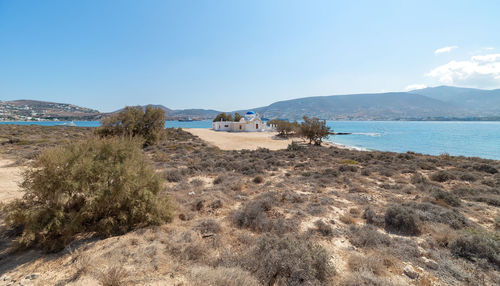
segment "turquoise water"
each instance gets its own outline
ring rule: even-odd
[[[363,149],[402,152],[410,151],[427,154],[438,155],[444,153],[454,155],[473,156],[492,159],[500,159],[500,122],[419,122],[405,121],[328,121],[327,124],[336,132],[349,132],[353,135],[343,135],[331,136],[330,140],[334,142]],[[200,128],[211,128],[211,121],[195,121],[189,122],[167,121],[165,127]],[[45,122],[0,122],[0,124],[20,124],[27,125],[32,124],[50,126],[68,123],[63,121],[57,122],[43,121]],[[94,127],[99,125],[99,121],[73,121],[77,126],[88,127]]]
[[[400,152],[410,151],[427,154],[437,155],[445,153],[453,155],[473,156],[494,159],[500,159],[500,122],[431,122],[387,121],[382,122],[372,121],[365,122],[349,121],[331,121],[326,124],[332,127],[335,132],[351,132],[353,135],[343,135],[331,136],[331,141],[342,144],[367,149]]]

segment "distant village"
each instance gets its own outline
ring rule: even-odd
[[[18,100],[20,101],[0,101],[0,121],[51,121],[75,119],[90,119],[97,116],[99,112],[91,109],[79,107],[71,104],[53,103],[26,101]]]

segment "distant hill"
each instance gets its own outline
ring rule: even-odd
[[[500,89],[488,90],[442,86],[404,92],[398,92],[307,97],[276,102],[267,106],[235,111],[243,114],[249,110],[254,110],[263,117],[270,118],[285,118],[293,120],[301,119],[305,115],[330,120],[472,120],[500,120]],[[0,120],[31,120],[28,118],[55,119],[53,118],[71,120],[75,119],[86,120],[98,119],[103,115],[112,113],[100,113],[96,110],[80,107],[74,105],[30,100],[0,101]],[[188,119],[201,120],[213,119],[220,111],[208,109],[171,109],[161,105],[149,105],[164,110],[168,120]]]
[[[368,94],[341,95],[303,98],[277,102],[265,107],[252,109],[264,117],[271,118],[277,118],[300,119],[303,115],[319,117],[323,119],[352,120],[368,120],[375,119],[382,120],[405,119],[420,117],[428,117],[454,114],[455,108],[446,104],[442,101],[420,95],[401,92],[396,92],[392,93]]]
[[[428,88],[412,91],[410,93],[422,95],[448,103],[460,108],[474,115],[479,116],[500,115],[500,89],[492,90],[485,90],[469,88],[464,88],[445,86],[440,86],[438,87]]]
[[[409,92],[400,92],[322,96],[301,98],[277,102],[268,106],[251,109],[268,118],[278,118],[299,119],[304,115],[318,117],[322,119],[337,120],[431,120],[464,119],[471,118],[475,120],[487,118],[498,119],[500,115],[500,90],[485,90],[444,86],[422,89]]]
[[[59,103],[30,100],[16,100],[12,101],[0,101],[0,120],[17,120],[21,121],[28,120],[52,120],[56,119],[61,120],[94,120],[100,118],[100,113],[99,111],[70,104]]]

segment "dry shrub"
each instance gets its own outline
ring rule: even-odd
[[[457,207],[461,205],[461,200],[456,196],[452,193],[445,191],[441,189],[434,189],[433,194],[433,195],[436,200],[440,200],[444,201],[447,205],[455,207]]]
[[[375,252],[377,253],[372,253],[365,256],[354,254],[349,257],[347,264],[351,272],[369,272],[377,276],[381,276],[386,272],[387,268],[394,265],[393,259],[388,256]]]
[[[321,220],[317,220],[315,223],[316,229],[316,231],[320,233],[323,236],[328,237],[332,237],[334,233],[332,227]]]
[[[353,217],[349,214],[344,214],[340,216],[339,219],[342,222],[349,225],[357,223],[356,222],[356,221],[354,217]]]
[[[371,207],[367,207],[364,211],[362,217],[364,219],[365,219],[367,224],[372,224],[374,225],[381,226],[381,228],[384,224],[384,218],[381,216],[376,214]]]
[[[297,226],[297,223],[281,218],[276,218],[270,217],[269,213],[278,200],[278,195],[274,192],[267,192],[260,195],[254,200],[249,202],[238,210],[232,213],[231,217],[234,224],[241,228],[246,228],[260,232],[273,232],[283,234],[295,230]]]
[[[453,254],[470,260],[485,259],[489,261],[496,269],[500,268],[500,239],[498,234],[492,234],[486,231],[470,229],[470,230],[461,231],[449,245],[450,250]]]
[[[221,176],[216,177],[213,182],[214,185],[222,183],[224,180],[224,176],[220,175]]]
[[[442,170],[431,174],[429,178],[433,181],[440,182],[444,182],[455,179],[455,177],[452,173],[445,171]]]
[[[22,234],[16,241],[24,247],[39,246],[49,251],[57,251],[69,243],[77,233],[92,232],[105,236],[122,234],[139,226],[160,224],[170,220],[171,210],[167,198],[158,196],[162,183],[143,155],[137,142],[124,139],[111,138],[109,139],[93,139],[46,150],[24,174],[22,186],[25,194],[23,198],[12,203],[8,208],[8,222],[11,226],[23,228]]]
[[[261,283],[268,285],[318,285],[325,284],[330,276],[335,273],[335,269],[330,265],[328,254],[321,246],[312,244],[305,240],[291,237],[279,237],[275,235],[265,234],[257,241],[256,246],[249,252],[245,258],[244,266],[257,276]]]
[[[124,280],[129,276],[129,274],[121,265],[119,266],[113,266],[100,273],[98,279],[102,286],[118,286],[123,285]]]
[[[212,219],[203,219],[205,220],[201,220],[196,227],[197,230],[202,234],[215,234],[220,232],[222,228],[221,227],[219,223],[216,220]]]
[[[490,174],[494,174],[498,173],[498,170],[495,168],[487,164],[477,164],[473,166],[474,170],[482,172],[485,172]]]
[[[416,235],[420,234],[420,221],[414,211],[410,208],[405,206],[399,205],[394,205],[389,207],[386,211],[385,216],[385,221],[386,229],[393,232],[401,234],[410,235]]]
[[[257,184],[263,183],[264,182],[264,178],[262,176],[258,175],[259,176],[254,177],[253,182]]]
[[[238,267],[221,267],[221,266],[214,268],[206,266],[197,266],[192,269],[190,275],[190,279],[194,285],[221,286],[258,286],[259,284],[256,278],[252,276],[249,272]]]
[[[447,225],[443,224],[430,224],[432,225],[427,224],[425,227],[426,230],[431,236],[437,244],[438,246],[443,247],[448,247],[449,243],[455,238],[456,234],[456,232]]]
[[[350,228],[348,237],[350,242],[355,246],[360,247],[371,247],[390,246],[390,237],[387,235],[378,231],[377,228],[371,225],[365,225],[360,227],[352,226]]]
[[[183,180],[183,175],[178,170],[174,169],[173,170],[169,170],[164,172],[164,178],[169,182],[179,182]]]
[[[206,244],[204,240],[200,236],[200,235],[192,231],[187,231],[182,233],[178,233],[171,238],[169,243],[167,246],[168,252],[179,259],[180,261],[184,260],[193,261],[203,261],[207,257],[209,253],[209,249]]]

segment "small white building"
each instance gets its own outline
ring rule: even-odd
[[[241,118],[239,122],[225,121],[217,121],[212,123],[212,129],[216,131],[244,132],[255,132],[270,131],[270,128],[267,127],[265,121],[264,123],[256,113],[252,111],[248,111],[243,118]]]

